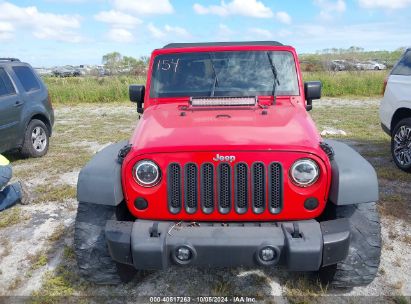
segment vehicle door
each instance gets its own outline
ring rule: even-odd
[[[20,140],[22,140],[25,132],[26,127],[28,123],[28,119],[34,114],[34,108],[42,101],[47,97],[46,91],[42,89],[41,81],[34,71],[29,65],[22,63],[16,63],[10,70],[10,74],[15,81],[16,88],[20,93],[20,103],[24,104],[22,111],[22,118],[19,125],[19,134]]]
[[[411,108],[411,49],[409,49],[400,60],[394,67],[388,79],[387,87],[386,88],[385,97],[387,100],[394,101],[397,103],[395,107],[397,108],[402,107]]]
[[[21,114],[23,104],[19,97],[18,92],[14,83],[10,77],[9,71],[4,67],[0,67],[0,152],[6,151],[15,147],[17,142],[19,130],[19,125]]]

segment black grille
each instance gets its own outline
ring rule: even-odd
[[[263,212],[265,208],[266,194],[265,196],[266,186],[265,171],[265,167],[263,163],[254,163],[252,166],[252,194],[253,208],[254,212],[259,213]]]
[[[249,166],[245,163],[238,163],[234,165],[227,163],[221,163],[217,166],[211,163],[203,163],[201,166],[194,163],[188,163],[183,166],[184,171],[179,164],[172,163],[168,166],[167,179],[168,200],[169,210],[173,213],[179,213],[183,207],[182,196],[184,192],[184,209],[189,213],[197,213],[199,208],[197,204],[201,203],[201,211],[207,214],[213,212],[217,205],[218,211],[223,214],[230,212],[233,208],[239,214],[244,214],[251,208],[254,213],[261,213],[266,210],[274,214],[280,213],[283,207],[283,170],[281,164],[274,162],[267,166],[261,162],[255,162]]]
[[[236,211],[239,213],[243,213],[247,211],[248,203],[248,168],[247,164],[241,163],[240,163],[235,166],[235,203]]]
[[[231,205],[231,166],[228,164],[224,163],[219,165],[218,170],[218,184],[219,188],[218,195],[219,200],[218,201],[220,213],[227,213],[230,211]]]
[[[269,169],[269,196],[270,208],[270,212],[275,214],[280,212],[282,208],[283,195],[283,191],[282,187],[283,183],[282,170],[281,164],[277,163],[271,163]]]
[[[168,200],[169,208],[172,213],[178,213],[181,209],[182,202],[181,201],[181,169],[179,165],[177,164],[170,164],[168,168]]]
[[[214,195],[214,166],[210,163],[206,163],[201,166],[201,176],[200,174],[201,180],[201,202],[202,208],[205,213],[211,213],[214,209],[215,204]]]
[[[197,210],[198,194],[198,172],[196,164],[191,163],[185,165],[185,207],[188,213],[193,213]]]

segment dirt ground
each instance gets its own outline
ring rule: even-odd
[[[281,268],[269,269],[238,269],[204,270],[189,268],[176,268],[142,274],[132,282],[118,286],[97,286],[84,281],[78,274],[73,251],[73,228],[77,205],[75,197],[77,176],[82,166],[98,151],[106,145],[129,137],[139,117],[132,105],[120,104],[70,106],[57,106],[56,111],[56,123],[49,154],[41,159],[21,160],[10,154],[15,174],[14,180],[23,180],[31,192],[31,204],[24,206],[16,206],[0,213],[0,296],[30,296],[39,303],[62,301],[58,296],[98,296],[118,299],[123,296],[134,299],[140,296],[212,295],[216,296],[233,295],[254,297],[258,302],[281,303],[339,302],[344,303],[371,302],[380,303],[410,303],[411,289],[411,186],[411,175],[400,172],[393,164],[389,150],[389,139],[380,129],[378,119],[378,100],[327,99],[316,103],[312,114],[320,132],[326,130],[341,130],[345,133],[332,133],[328,136],[344,140],[363,155],[376,167],[380,184],[380,197],[379,208],[382,220],[383,247],[380,267],[377,278],[368,286],[344,290],[334,290],[318,284],[307,274],[285,272]]]

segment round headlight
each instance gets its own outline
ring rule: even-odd
[[[155,185],[159,182],[161,175],[159,167],[153,162],[148,160],[144,160],[137,162],[133,169],[134,173],[134,176],[137,182],[138,183],[142,186],[146,187],[150,187]]]
[[[292,182],[298,186],[303,187],[308,187],[316,182],[319,176],[319,168],[316,162],[310,159],[300,159],[295,162],[291,168],[290,173],[291,178]]]

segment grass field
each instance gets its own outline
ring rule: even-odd
[[[131,84],[144,84],[146,79],[129,76],[120,76],[118,77],[110,77],[98,78],[94,77],[62,78],[46,77],[45,82],[49,88],[52,99],[54,103],[63,104],[93,103],[123,102],[128,100],[128,86]],[[381,94],[383,83],[388,71],[352,71],[348,72],[304,72],[303,77],[304,81],[315,80],[320,80],[323,84],[323,96],[328,97],[343,97],[347,96],[354,97],[374,97]]]
[[[64,104],[93,103],[122,102],[128,100],[128,86],[131,84],[143,84],[145,79],[127,76],[119,76],[117,77],[105,77],[101,78],[93,77],[71,77],[67,78],[45,77],[45,82],[48,87],[53,103]]]
[[[384,81],[388,73],[387,71],[345,71],[341,72],[303,72],[303,81],[318,80],[322,81],[323,87],[323,97],[373,97],[381,95]]]

